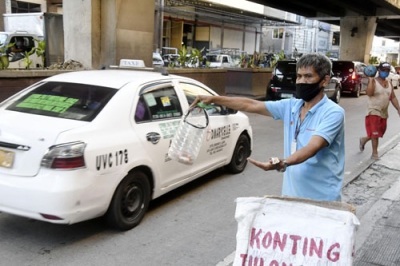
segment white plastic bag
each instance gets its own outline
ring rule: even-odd
[[[248,197],[236,199],[237,203],[235,217],[238,222],[237,243],[234,266],[245,266],[249,265],[256,266],[279,266],[284,265],[288,266],[313,265],[352,265],[356,230],[359,223],[357,218],[352,212],[316,206],[312,204],[290,200],[286,200],[274,198],[265,198]]]

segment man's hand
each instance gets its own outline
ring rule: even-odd
[[[273,164],[271,159],[267,162],[260,162],[255,160],[251,158],[247,158],[248,162],[249,162],[262,169],[265,171],[274,170],[278,169],[280,165],[279,163],[277,164]]]
[[[196,107],[199,102],[201,102],[207,105],[211,104],[212,102],[212,96],[200,95],[199,94],[191,105],[190,104],[190,109]]]

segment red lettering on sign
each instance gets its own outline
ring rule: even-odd
[[[321,259],[325,252],[324,249],[324,241],[320,238],[309,238],[298,235],[290,235],[277,232],[273,234],[269,231],[264,233],[262,229],[257,229],[253,227],[251,231],[250,240],[249,244],[252,249],[257,250],[264,249],[266,250],[270,248],[284,252],[286,247],[291,248],[290,253],[293,255],[297,255],[301,249],[303,257],[314,257],[316,256]],[[265,263],[269,263],[265,261],[265,257],[261,257],[245,254],[241,254],[240,256],[242,260],[242,266],[264,266]],[[337,262],[340,258],[340,243],[335,243],[326,250],[327,259],[333,262]],[[279,262],[272,260],[269,265],[279,265]],[[283,263],[282,266],[289,266],[292,264],[287,264]],[[289,253],[289,250],[285,251]],[[246,265],[246,261],[249,263]],[[288,242],[289,237],[289,244]]]
[[[305,238],[303,244],[303,256],[306,256],[308,247],[308,238]]]
[[[267,232],[264,237],[262,241],[262,244],[265,249],[268,249],[272,242],[272,234],[271,232]]]
[[[242,266],[245,266],[245,263],[248,255],[246,254],[240,254],[240,256],[242,259]]]
[[[298,240],[301,240],[301,237],[297,235],[290,235],[290,239],[293,240],[292,250],[292,254],[295,255],[297,254],[298,242]]]
[[[323,242],[321,238],[319,248],[317,246],[315,239],[311,238],[310,245],[310,254],[309,252],[310,257],[312,257],[314,252],[316,253],[319,258],[322,258]]]
[[[254,242],[255,240],[257,244],[257,248],[260,249],[260,241],[259,237],[262,232],[261,228],[256,235],[255,232],[255,230],[257,229],[253,228],[252,227],[250,241],[250,245],[253,249],[254,247]]]
[[[283,234],[283,237],[281,241],[280,236],[278,232],[275,232],[274,239],[273,249],[275,250],[278,244],[281,251],[283,251],[286,245],[287,234]]]
[[[339,249],[340,251],[340,244],[338,243],[333,244],[328,250],[327,253],[327,258],[333,262],[335,262],[339,260],[340,256],[340,252],[336,251],[337,252],[332,252],[335,247]]]

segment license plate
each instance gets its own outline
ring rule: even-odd
[[[281,96],[281,98],[292,98],[293,96],[293,94],[287,93],[282,93]]]
[[[14,152],[10,151],[8,151],[0,150],[0,167],[9,168],[11,168],[13,164],[14,156]]]

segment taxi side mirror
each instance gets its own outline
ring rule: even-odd
[[[224,106],[222,108],[221,114],[224,115],[235,114],[239,111],[229,108],[228,108]]]

